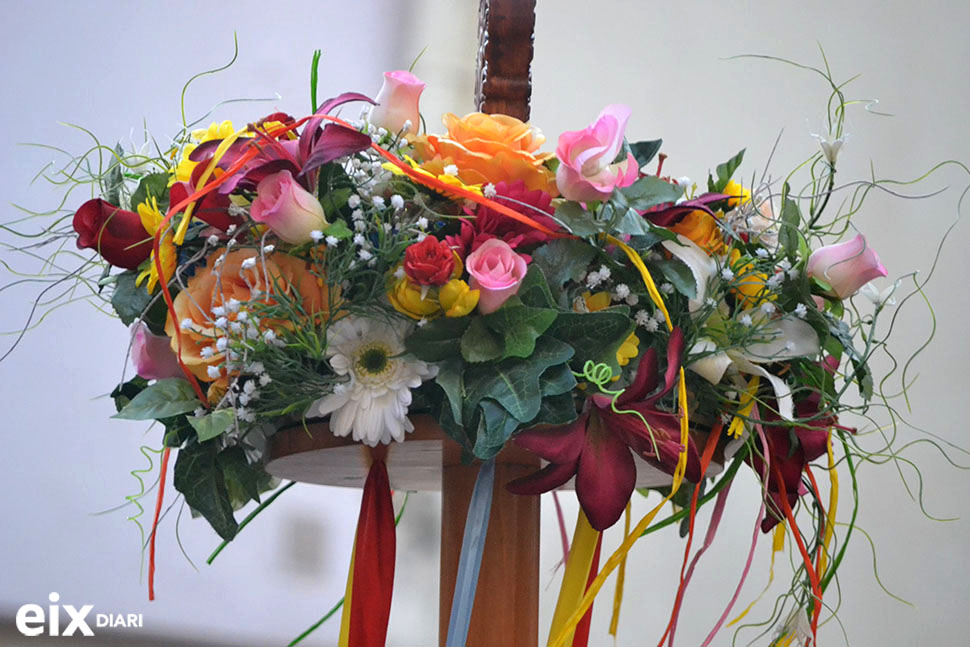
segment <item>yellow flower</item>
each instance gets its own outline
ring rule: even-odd
[[[440,288],[438,300],[445,311],[445,315],[449,317],[460,317],[469,314],[477,305],[480,294],[480,290],[471,290],[465,281],[458,279],[453,279]]]
[[[640,340],[635,333],[631,333],[617,350],[616,357],[617,363],[622,367],[628,365],[630,360],[636,357],[640,353],[638,348]],[[612,299],[610,293],[604,291],[593,294],[587,291],[582,294],[582,296],[587,312],[594,312],[608,308],[612,304]],[[612,379],[616,380],[619,379],[619,374]]]
[[[160,257],[163,274],[163,280],[167,283],[173,275],[176,267],[176,250],[173,233],[169,230],[164,233],[159,245]],[[164,218],[159,209],[155,198],[151,196],[150,201],[139,204],[136,210],[147,233],[153,236],[158,228],[163,223]],[[140,273],[136,280],[136,285],[141,285],[145,278],[148,278],[147,290],[150,294],[154,292],[159,280],[158,270],[155,261],[154,248],[148,262],[148,268]]]
[[[731,196],[727,201],[730,207],[734,208],[741,204],[748,202],[751,198],[751,194],[750,190],[744,188],[738,183],[732,180],[727,183],[727,184],[721,193]]]
[[[226,138],[233,134],[235,130],[231,121],[226,120],[220,123],[214,122],[207,128],[193,130],[191,134],[191,141],[183,146],[180,159],[175,167],[171,171],[173,175],[169,182],[170,186],[176,182],[189,182],[193,172],[198,163],[189,159],[190,154],[197,148],[199,144],[207,141]]]
[[[716,222],[716,218],[701,210],[690,211],[679,223],[671,227],[672,231],[688,238],[711,255],[720,254],[723,250],[724,245],[722,233]]]
[[[768,277],[767,273],[754,271],[754,265],[751,261],[740,266],[741,252],[737,249],[732,249],[730,256],[730,264],[736,278],[731,291],[735,294],[742,309],[750,309],[765,301],[770,301],[776,299],[777,295],[771,293],[767,285]]]
[[[420,286],[412,283],[405,277],[396,280],[387,293],[388,298],[393,307],[402,314],[417,320],[424,318],[430,318],[440,313],[441,306],[438,300],[426,286]]]

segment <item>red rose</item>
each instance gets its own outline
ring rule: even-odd
[[[140,217],[134,212],[123,210],[101,199],[92,199],[83,204],[74,215],[73,226],[78,235],[77,247],[94,249],[112,265],[128,269],[134,269],[151,255],[152,248],[152,239],[143,226]]]
[[[451,279],[455,266],[454,253],[447,243],[428,235],[423,241],[412,245],[405,250],[404,271],[410,281],[419,285],[438,286],[443,285]]]

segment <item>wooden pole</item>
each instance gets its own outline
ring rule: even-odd
[[[511,495],[505,488],[507,482],[536,470],[539,464],[533,455],[509,446],[496,459],[493,499],[467,645],[458,647],[536,647],[538,643],[539,552],[540,497]],[[535,17],[535,0],[480,0],[479,46],[476,85],[476,104],[481,112],[506,114],[527,121],[530,115],[531,81],[530,67],[532,58]],[[447,444],[442,455],[442,521],[439,624],[439,644],[444,647],[468,507],[479,468],[477,464],[463,464],[457,445]]]

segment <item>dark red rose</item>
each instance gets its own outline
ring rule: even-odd
[[[151,235],[146,232],[138,215],[134,212],[123,210],[101,199],[92,199],[83,204],[74,215],[73,226],[78,235],[77,245],[79,249],[89,248],[94,249],[111,265],[128,269],[134,269],[151,255],[152,247]]]
[[[417,285],[438,286],[443,285],[451,279],[455,264],[454,253],[447,243],[428,235],[423,241],[411,245],[405,250],[404,271],[409,280]]]

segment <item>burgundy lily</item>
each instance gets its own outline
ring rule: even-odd
[[[509,483],[508,490],[518,494],[538,494],[558,488],[575,475],[577,497],[592,526],[599,531],[610,527],[619,519],[635,487],[637,472],[631,449],[651,464],[670,474],[675,470],[681,448],[679,415],[656,409],[657,402],[672,389],[676,381],[684,348],[683,332],[676,328],[668,340],[666,369],[663,386],[655,393],[650,394],[660,385],[656,352],[651,348],[642,357],[634,381],[616,401],[614,410],[611,398],[599,395],[591,397],[577,420],[567,425],[527,430],[514,437],[517,443],[550,463],[535,473]],[[688,441],[686,479],[696,483],[701,476],[699,455],[693,442]]]
[[[716,215],[708,205],[727,199],[731,196],[718,193],[705,193],[693,199],[675,204],[671,203],[657,206],[642,213],[643,217],[655,225],[670,227],[678,223],[689,213],[696,210],[704,211],[712,216]]]
[[[808,492],[801,478],[806,465],[826,453],[830,428],[838,423],[834,415],[820,415],[820,394],[815,393],[795,404],[795,418],[805,421],[794,426],[771,424],[780,420],[770,405],[762,411],[762,425],[767,444],[767,450],[772,468],[767,483],[768,508],[773,513],[766,515],[762,523],[762,531],[766,533],[784,518],[782,503],[782,489],[778,477],[780,473],[789,505],[793,509],[799,497]],[[764,480],[763,448],[758,440],[759,451],[752,452],[747,460],[759,476]],[[792,430],[798,442],[792,443]]]

